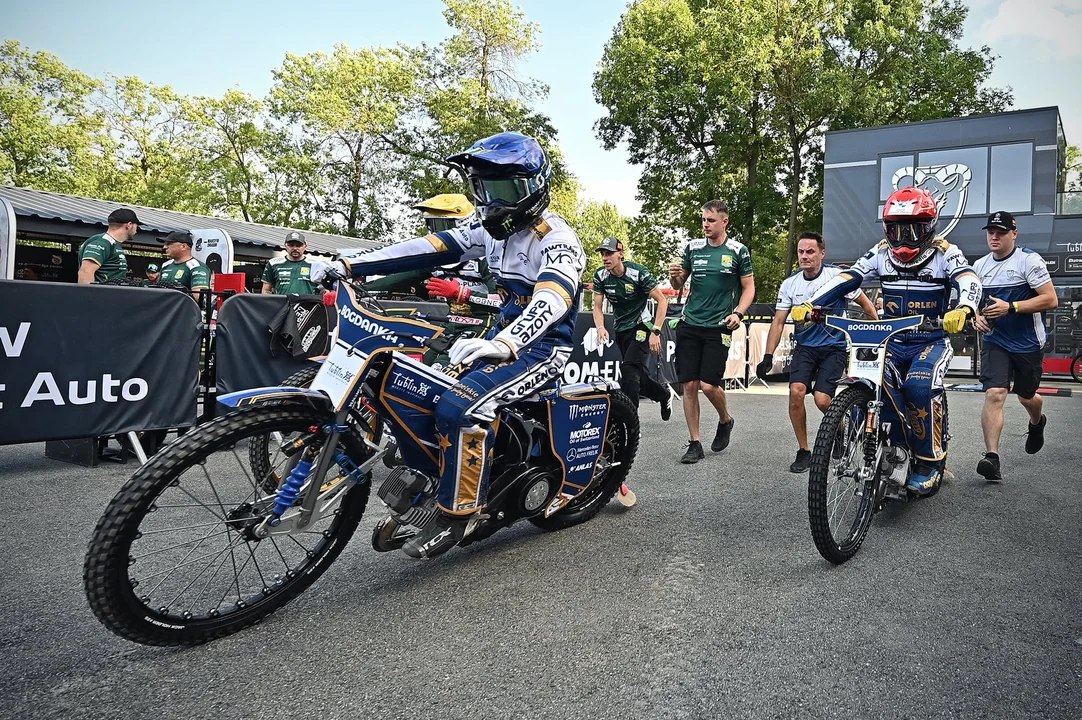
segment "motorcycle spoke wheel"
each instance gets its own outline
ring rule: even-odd
[[[874,473],[866,480],[859,479],[864,468],[864,423],[871,394],[864,386],[851,386],[836,396],[825,414],[816,437],[809,474],[808,495],[809,522],[816,547],[823,557],[834,564],[841,564],[855,555],[866,536],[874,510],[873,485]]]
[[[319,491],[318,517],[307,527],[260,539],[253,533],[275,506],[275,493],[265,492],[266,477],[253,476],[248,466],[248,445],[253,437],[277,434],[290,438],[333,419],[328,414],[303,406],[248,407],[215,420],[184,436],[137,471],[111,502],[95,530],[83,570],[90,608],[111,631],[128,639],[150,645],[189,645],[204,642],[252,625],[302,592],[336,559],[359,523],[368,497],[369,484],[352,485],[333,463],[325,478],[311,479],[294,505],[310,491]],[[288,460],[278,448],[269,456],[269,472],[284,473]],[[355,462],[363,462],[363,450],[345,440],[345,449]]]

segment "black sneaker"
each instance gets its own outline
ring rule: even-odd
[[[420,533],[406,542],[401,549],[408,555],[415,558],[433,558],[446,552],[459,543],[464,536],[468,522],[467,518],[442,513],[428,523]]]
[[[976,470],[981,475],[989,482],[1000,482],[1002,478],[1000,466],[1000,459],[997,453],[991,452],[987,452],[983,458],[978,463]]]
[[[1042,415],[1038,425],[1028,424],[1028,432],[1025,445],[1025,452],[1028,454],[1035,454],[1041,450],[1044,444],[1044,430],[1047,423],[1046,415]]]
[[[705,458],[705,455],[700,441],[689,441],[688,448],[680,460],[681,463],[686,464],[693,464]]]
[[[791,473],[802,473],[809,470],[811,463],[811,451],[803,449],[798,449],[796,457],[794,461],[789,468]]]
[[[662,421],[669,421],[672,414],[672,408],[673,392],[667,384],[665,385],[667,396],[665,400],[660,403],[660,413]]]
[[[711,444],[711,450],[715,452],[722,452],[730,443],[731,434],[735,420],[731,417],[727,423],[718,423],[716,434]]]

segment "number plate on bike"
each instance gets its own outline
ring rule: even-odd
[[[349,346],[337,340],[315,378],[311,387],[324,392],[329,396],[336,409],[341,409],[351,398],[352,392],[367,359],[367,355],[355,351],[351,352]]]

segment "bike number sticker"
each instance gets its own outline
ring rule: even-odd
[[[336,409],[341,409],[351,397],[351,393],[357,381],[358,375],[364,367],[367,356],[354,350],[351,355],[349,346],[336,340],[335,344],[317,374],[312,385],[312,389],[323,391],[328,395]]]

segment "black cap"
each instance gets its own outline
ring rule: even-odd
[[[296,231],[292,231],[288,233],[285,239],[285,244],[306,244],[305,236],[301,233]]]
[[[612,237],[606,237],[596,249],[611,252],[625,251],[623,242],[616,238]]]
[[[141,224],[133,210],[126,208],[118,208],[110,213],[108,217],[108,223],[112,225],[130,223]]]
[[[195,243],[190,232],[185,230],[170,232],[163,240],[163,245],[178,242],[191,246]]]
[[[153,263],[152,263],[147,266],[147,272],[159,272],[159,268],[157,264]]]
[[[1011,213],[1004,211],[998,211],[991,214],[988,219],[987,224],[981,229],[986,229],[995,228],[1009,231],[1013,230],[1017,230],[1017,224],[1015,218]]]

